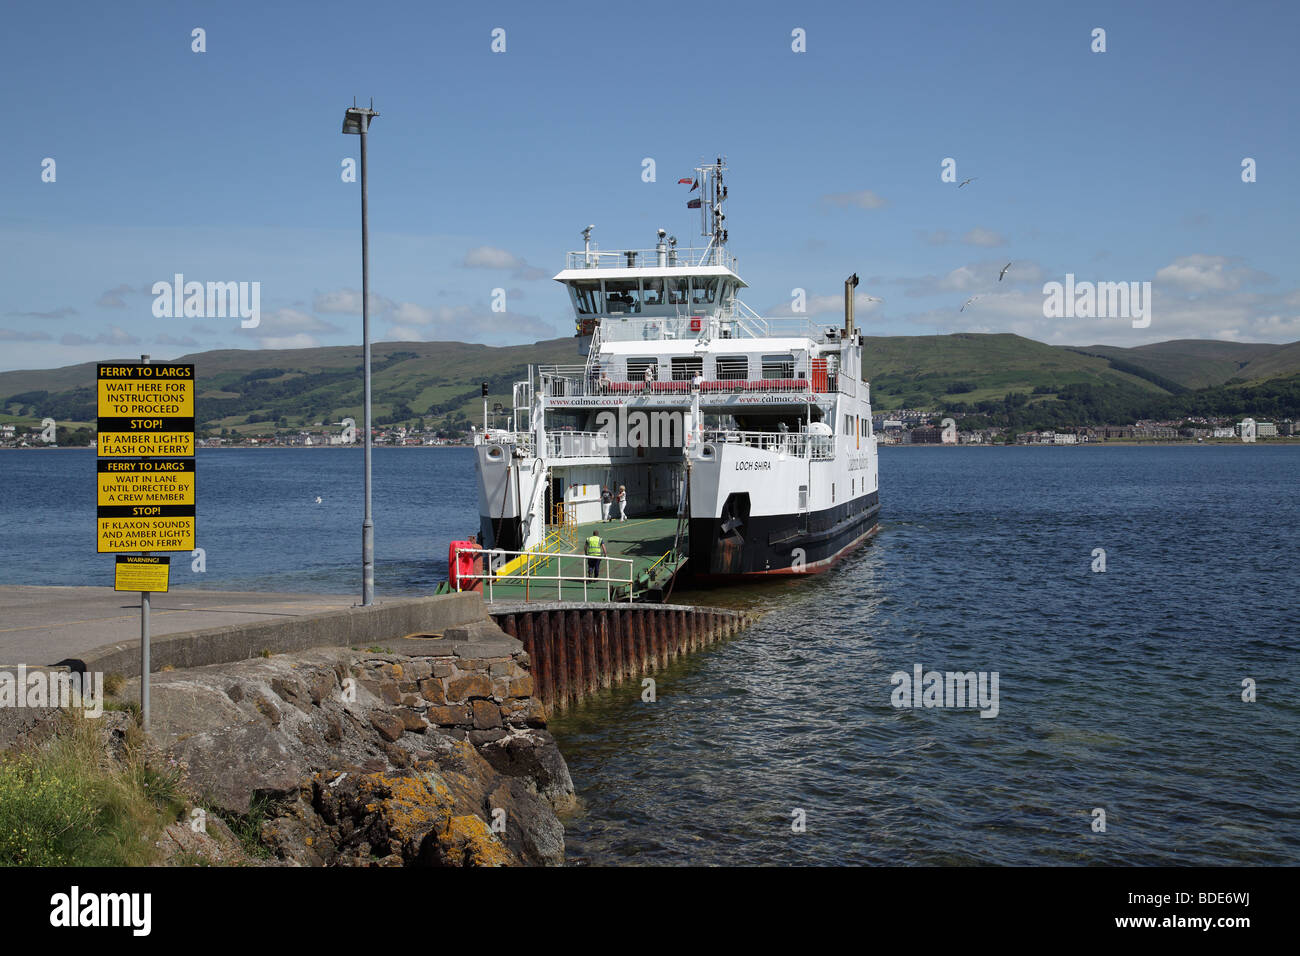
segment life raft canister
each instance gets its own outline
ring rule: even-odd
[[[471,576],[482,572],[482,549],[474,542],[469,540],[451,541],[449,547],[449,583],[452,590],[482,590],[482,580]]]

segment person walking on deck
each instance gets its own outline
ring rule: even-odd
[[[618,494],[619,516],[619,521],[625,521],[627,517],[627,494],[625,485],[620,485]]]
[[[601,499],[602,511],[602,518],[603,522],[609,522],[612,502],[612,495],[608,487],[602,487]]]
[[[601,558],[607,556],[608,552],[604,542],[599,535],[594,532],[586,539],[587,573],[587,578],[596,578],[600,576]]]

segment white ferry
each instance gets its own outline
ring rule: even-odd
[[[603,522],[606,490],[617,520],[623,495],[631,521],[657,516],[677,519],[670,562],[697,580],[821,571],[876,532],[879,507],[878,460],[868,385],[861,377],[861,337],[853,323],[855,275],[846,282],[844,327],[819,327],[805,317],[765,320],[742,303],[737,294],[746,287],[726,246],[724,161],[698,167],[690,205],[701,209],[703,249],[683,249],[660,228],[654,249],[602,252],[591,239],[593,225],[583,231],[584,245],[554,278],[568,289],[576,319],[580,364],[530,367],[528,379],[513,386],[513,408],[501,410],[506,427],[487,427],[476,435],[481,546],[510,553],[554,550],[564,531]]]

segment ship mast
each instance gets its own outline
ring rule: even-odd
[[[701,235],[710,239],[699,265],[708,264],[710,255],[714,256],[716,261],[721,261],[721,254],[725,248],[728,237],[728,231],[725,225],[726,216],[722,209],[722,204],[727,198],[728,192],[723,180],[723,173],[726,168],[725,158],[717,157],[714,164],[707,164],[696,168],[701,189],[699,204],[701,211]]]

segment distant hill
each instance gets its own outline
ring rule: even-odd
[[[1040,408],[1058,420],[1086,407],[1091,419],[1105,414],[1147,416],[1143,412],[1231,406],[1246,396],[1270,394],[1275,407],[1287,411],[1291,386],[1242,391],[1239,383],[1256,384],[1300,376],[1300,342],[1285,345],[1179,340],[1132,348],[1051,346],[1013,334],[957,334],[949,335],[864,337],[864,374],[871,383],[874,406],[883,411],[902,407],[991,415],[994,408],[1018,409],[1018,421]],[[219,350],[183,356],[176,361],[194,362],[199,385],[198,416],[202,426],[213,432],[255,433],[302,428],[347,417],[361,421],[361,350],[359,345],[288,350]],[[372,345],[375,423],[417,423],[456,432],[481,419],[481,381],[489,381],[490,401],[510,407],[512,383],[525,376],[528,364],[577,364],[582,361],[572,337],[518,346],[494,347],[456,342],[388,342]],[[0,372],[0,420],[34,423],[47,415],[68,426],[94,423],[94,363],[56,369]]]
[[[1256,344],[1202,340],[1174,340],[1131,348],[1119,348],[1111,346],[1089,346],[1078,351],[1112,358],[1141,367],[1161,377],[1193,389],[1223,384],[1234,379],[1250,382],[1286,375],[1300,373],[1300,343],[1285,345]]]
[[[1017,335],[960,333],[951,335],[864,337],[864,374],[872,386],[873,405],[882,408],[932,408],[956,399],[968,403],[1000,398],[1014,392],[1046,394],[1068,385],[1094,385],[1133,394],[1168,394],[1168,390],[1141,377],[1113,368],[1108,359],[1038,342]]]

